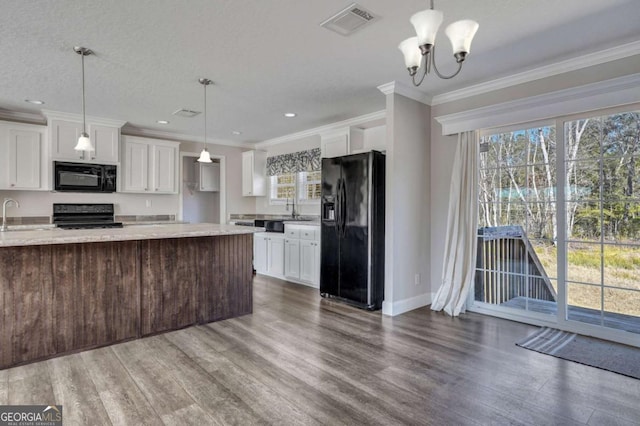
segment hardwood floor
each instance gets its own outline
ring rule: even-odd
[[[254,314],[186,329],[1,371],[0,376],[0,404],[63,404],[65,425],[106,424],[124,425],[295,424],[367,425],[430,424],[444,425],[489,424],[567,425],[578,424],[607,425],[640,425],[640,381],[516,347],[514,342],[534,331],[535,327],[471,313],[453,319],[425,308],[392,318],[319,298],[317,290],[264,277],[254,278]]]

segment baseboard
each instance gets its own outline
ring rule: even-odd
[[[405,299],[394,302],[383,301],[382,310],[383,315],[392,316],[398,315],[429,305],[433,299],[434,293],[425,293],[420,295]]]

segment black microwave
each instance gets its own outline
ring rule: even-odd
[[[111,193],[116,191],[116,183],[117,165],[106,165],[79,163],[60,162],[54,161],[54,187],[55,191],[89,192]]]

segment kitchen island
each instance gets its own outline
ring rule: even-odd
[[[240,316],[252,312],[252,275],[253,233],[262,229],[227,225],[199,224],[173,224],[130,226],[120,228],[85,230],[44,229],[0,232],[0,369],[66,353],[88,349],[198,324]]]

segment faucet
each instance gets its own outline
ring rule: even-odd
[[[290,204],[289,202],[289,198],[287,198],[286,211],[290,210],[289,209],[289,206],[291,205],[292,207],[291,217],[294,219],[298,216],[298,214],[295,209],[295,197],[292,198],[292,203]]]
[[[20,207],[19,203],[15,200],[9,198],[5,198],[3,203],[2,214],[2,225],[0,228],[0,232],[3,232],[7,230],[6,219],[6,208],[8,204],[12,202],[14,203],[16,207]]]

